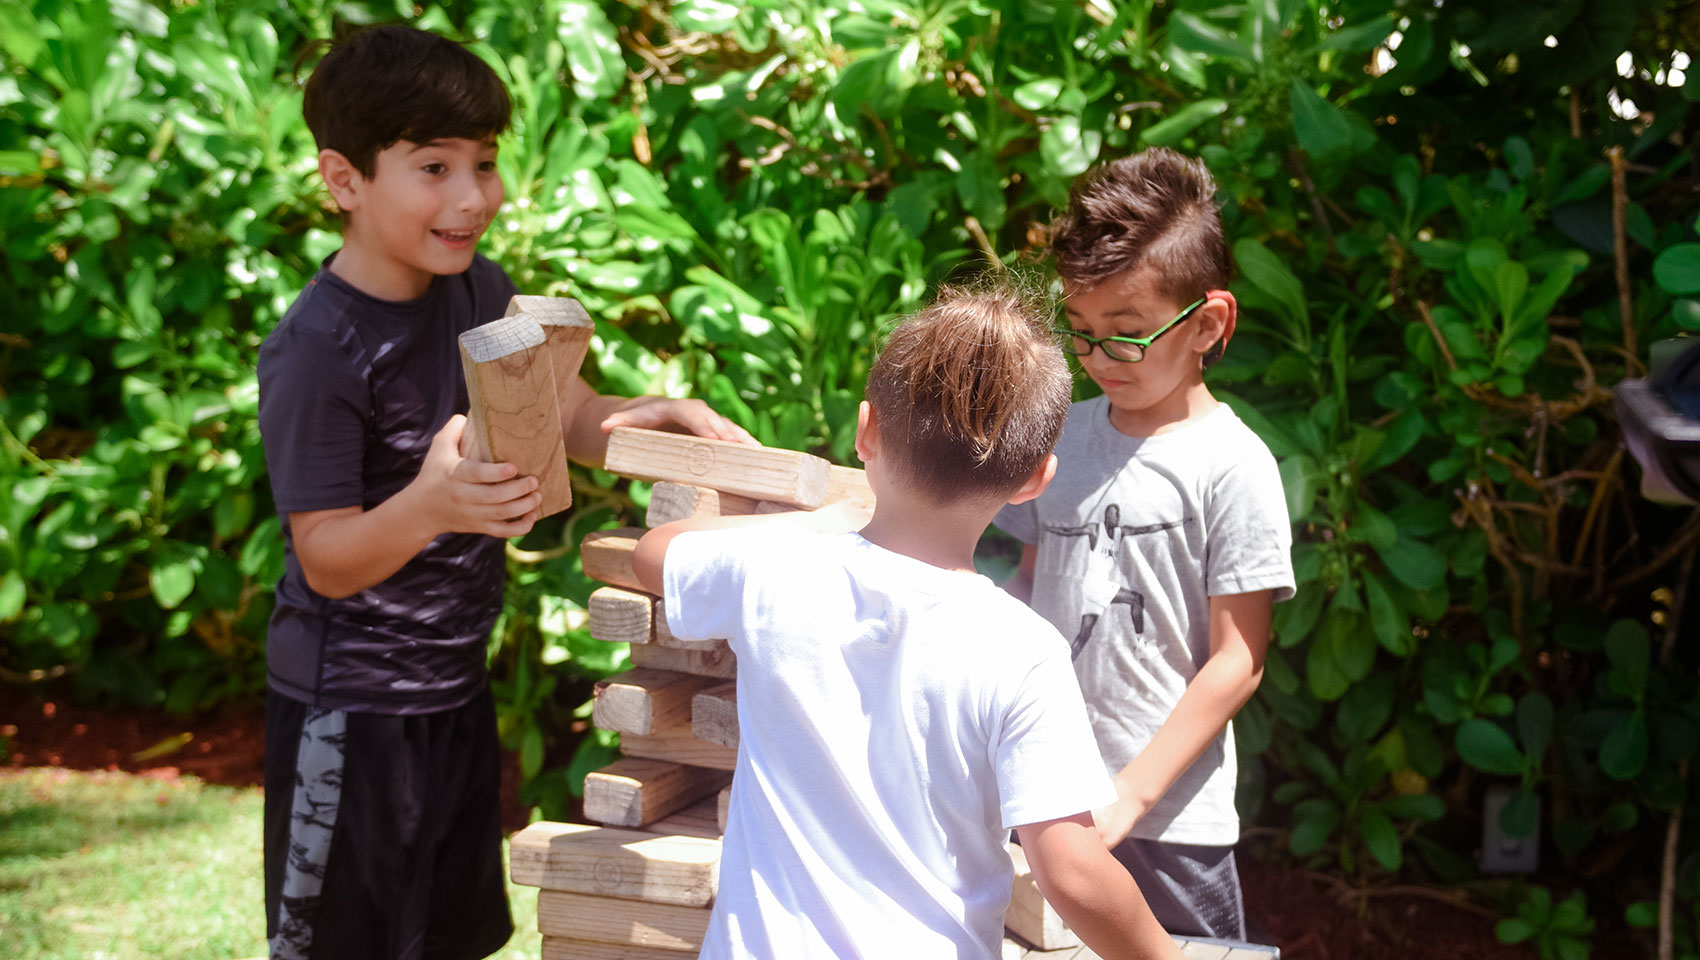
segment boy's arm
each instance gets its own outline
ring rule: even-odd
[[[1176,944],[1157,922],[1134,880],[1100,841],[1089,814],[1084,812],[1070,817],[1019,826],[1016,830],[1038,886],[1047,901],[1096,955],[1108,960],[1182,957]]]
[[[1255,692],[1262,675],[1272,619],[1273,590],[1209,597],[1210,655],[1149,744],[1114,777],[1119,802],[1095,812],[1100,835],[1107,846],[1114,846],[1126,838],[1135,822],[1166,793]]]
[[[605,460],[609,431],[616,426],[651,428],[678,426],[697,436],[743,443],[756,443],[755,439],[741,427],[715,412],[703,401],[696,399],[676,399],[654,396],[626,397],[598,394],[581,378],[576,377],[560,404],[567,457],[573,461],[599,468]]]
[[[691,531],[738,528],[780,522],[799,522],[820,532],[850,532],[865,526],[870,516],[870,509],[864,502],[853,499],[838,502],[813,511],[790,511],[776,514],[686,518],[670,522],[645,532],[634,549],[632,564],[634,575],[646,591],[659,596],[664,594],[663,566],[667,549],[678,535]]]
[[[458,450],[466,419],[457,414],[436,434],[418,476],[403,489],[369,511],[357,506],[325,510],[293,512],[289,515],[295,552],[309,586],[321,595],[334,599],[349,596],[389,578],[442,532],[470,532],[505,538],[525,534],[537,517],[534,512],[540,501],[535,477],[515,477],[514,465],[485,463],[462,458]]]

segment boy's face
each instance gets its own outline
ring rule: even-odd
[[[354,253],[362,269],[375,272],[375,286],[391,295],[399,293],[423,294],[433,276],[458,274],[470,268],[479,239],[496,214],[504,197],[504,188],[496,169],[497,148],[493,140],[445,139],[419,143],[402,140],[377,153],[371,179],[350,170],[340,184],[326,178],[339,205],[350,214],[343,253]]]
[[[1078,359],[1085,371],[1102,389],[1112,407],[1132,413],[1152,412],[1177,399],[1189,386],[1200,381],[1202,356],[1224,334],[1224,316],[1230,308],[1223,302],[1211,298],[1144,348],[1142,360],[1131,362],[1112,358],[1100,346]],[[1067,326],[1094,337],[1150,337],[1183,313],[1192,301],[1178,302],[1160,292],[1154,271],[1140,269],[1120,273],[1094,284],[1065,281]]]

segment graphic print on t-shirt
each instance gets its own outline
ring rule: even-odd
[[[1120,523],[1121,507],[1112,502],[1104,508],[1102,524],[1088,523],[1077,526],[1045,524],[1044,531],[1064,537],[1085,537],[1088,551],[1093,559],[1108,560],[1106,576],[1115,568],[1114,560],[1117,549],[1125,538],[1151,534],[1173,529],[1191,523],[1192,518],[1141,525],[1124,525]],[[1126,604],[1139,649],[1143,650],[1155,645],[1144,638],[1146,596],[1133,583],[1121,583],[1105,607]],[[1100,618],[1098,610],[1083,613],[1077,633],[1071,641],[1072,658],[1078,659]]]

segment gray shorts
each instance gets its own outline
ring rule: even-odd
[[[1233,851],[1231,846],[1201,846],[1129,838],[1111,851],[1134,878],[1157,920],[1170,934],[1240,941],[1246,940],[1244,904]]]

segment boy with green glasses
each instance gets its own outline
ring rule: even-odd
[[[1165,149],[1155,149],[1090,170],[1074,184],[1069,208],[1051,226],[1051,248],[1064,283],[1068,323],[1062,343],[1104,393],[1072,406],[1057,448],[1057,479],[1035,500],[1003,508],[994,523],[1025,543],[1019,574],[1009,587],[1072,640],[1074,664],[1103,758],[1117,786],[1118,802],[1094,812],[1100,835],[1133,875],[1158,920],[1173,934],[1245,939],[1244,909],[1232,849],[1240,834],[1234,803],[1236,768],[1230,720],[1258,687],[1269,637],[1273,602],[1292,596],[1291,528],[1276,463],[1265,445],[1204,384],[1203,369],[1220,357],[1235,328],[1236,302],[1227,288],[1230,267],[1210,176],[1202,164]]]

